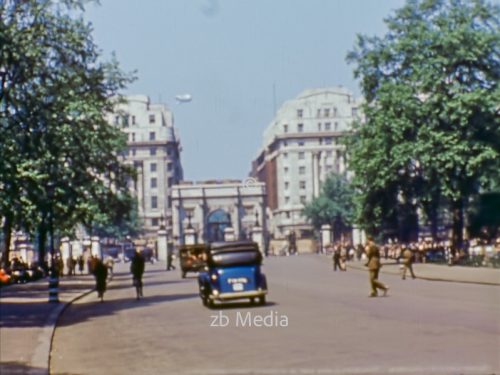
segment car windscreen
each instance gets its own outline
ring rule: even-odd
[[[226,266],[247,265],[251,265],[260,264],[262,259],[261,254],[256,251],[235,251],[233,252],[224,252],[212,254],[209,258],[209,264],[212,266]]]

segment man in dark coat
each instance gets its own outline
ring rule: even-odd
[[[104,263],[99,259],[97,257],[94,263],[94,274],[96,282],[96,288],[98,295],[98,296],[101,300],[102,303],[103,301],[103,297],[104,293],[106,290],[106,282],[108,271],[108,269]]]
[[[142,278],[145,268],[145,259],[141,253],[136,249],[131,261],[131,266],[130,270],[133,276],[133,284],[137,289],[137,299],[143,297],[143,293],[142,288],[143,287]]]
[[[340,262],[341,256],[341,251],[339,247],[337,246],[335,246],[333,256],[333,270],[336,271],[338,267],[341,271],[342,270],[342,266]]]

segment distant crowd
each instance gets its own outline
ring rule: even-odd
[[[450,265],[487,266],[500,267],[500,238],[497,238],[492,244],[476,239],[469,241],[464,241],[464,246],[458,250],[454,250],[449,241],[435,242],[427,240],[416,242],[412,242],[404,244],[396,242],[390,242],[380,245],[379,244],[381,256],[384,260],[392,259],[399,263],[403,257],[403,253],[407,248],[411,251],[415,262],[447,263]],[[350,243],[335,243],[327,245],[324,249],[318,251],[331,255],[338,254],[341,261],[361,260],[366,258],[367,249],[365,245],[359,244],[355,246]]]

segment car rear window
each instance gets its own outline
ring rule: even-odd
[[[227,252],[212,254],[209,259],[209,264],[213,266],[232,266],[237,265],[256,264],[260,264],[262,259],[261,254],[255,251],[236,251],[234,252]]]

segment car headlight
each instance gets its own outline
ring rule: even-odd
[[[214,281],[217,280],[218,277],[217,274],[216,275],[215,273],[211,275],[211,279]]]

